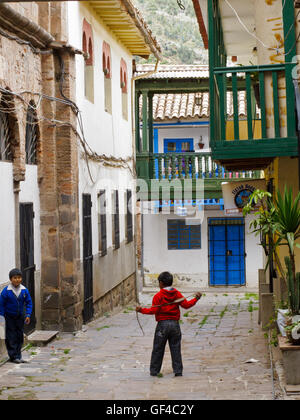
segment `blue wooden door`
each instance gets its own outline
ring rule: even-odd
[[[241,218],[227,218],[222,219],[213,218],[208,220],[209,228],[209,279],[211,286],[241,286],[245,285],[245,237],[244,220]]]

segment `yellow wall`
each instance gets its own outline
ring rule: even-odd
[[[247,121],[239,121],[240,140],[248,140],[248,125]],[[262,138],[261,127],[261,120],[253,120],[253,125],[252,123],[253,131],[253,138],[256,139],[260,139]],[[227,121],[226,126],[226,140],[233,140],[235,139],[234,132],[234,121]]]
[[[295,198],[299,191],[298,170],[298,159],[296,158],[282,157],[277,159],[274,172],[276,177],[275,182],[276,186],[282,194],[284,192],[285,184],[288,188],[292,187],[294,196]],[[285,268],[284,257],[288,255],[288,247],[284,246],[279,248],[279,253],[281,261]],[[300,272],[300,249],[295,248],[296,262],[296,270]],[[300,241],[297,242],[300,243]]]

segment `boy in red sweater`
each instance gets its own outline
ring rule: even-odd
[[[157,323],[154,338],[150,367],[150,376],[156,376],[160,373],[166,344],[168,340],[172,361],[172,365],[175,376],[182,376],[183,367],[181,353],[181,331],[179,322],[180,318],[180,312],[179,305],[185,309],[191,308],[201,298],[202,294],[197,292],[194,299],[187,301],[179,291],[172,287],[173,281],[173,276],[168,272],[162,272],[158,278],[160,290],[154,297],[152,303],[152,307],[148,309],[137,306],[135,311],[149,315],[155,315]]]

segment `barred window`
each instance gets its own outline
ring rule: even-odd
[[[101,254],[101,256],[105,256],[107,253],[107,235],[106,218],[107,220],[106,211],[106,191],[104,190],[100,190],[100,192],[98,196],[98,216],[99,238],[99,250]]]
[[[0,112],[0,161],[12,161],[13,157],[12,155],[11,138],[11,131],[9,125],[9,121],[8,114],[4,112]]]
[[[113,193],[113,216],[112,214],[113,220],[113,241],[114,249],[116,249],[120,248],[120,229],[119,200],[119,193],[116,189]]]
[[[201,249],[201,225],[186,225],[184,220],[168,220],[168,249],[171,250]]]
[[[132,192],[131,190],[127,190],[126,193],[126,235],[127,241],[128,243],[133,241],[133,217],[132,213],[133,209],[132,202]]]
[[[27,113],[26,122],[26,139],[25,143],[26,157],[26,164],[30,164],[34,165],[37,164],[37,155],[38,133],[38,124],[36,114],[34,110],[32,105],[29,105]]]

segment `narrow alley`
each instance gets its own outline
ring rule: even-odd
[[[30,363],[19,365],[5,363],[0,368],[0,400],[9,400],[148,400],[261,400],[284,399],[280,386],[276,378],[272,379],[268,342],[258,322],[258,296],[253,293],[209,290],[205,293],[197,305],[188,311],[181,310],[181,325],[183,337],[183,354],[184,372],[183,377],[174,377],[172,370],[169,350],[167,346],[161,377],[154,378],[149,375],[149,366],[155,322],[154,317],[139,315],[139,320],[145,335],[140,329],[133,306],[128,307],[111,315],[95,320],[77,334],[63,334],[45,347],[31,347],[24,351],[23,355]],[[142,293],[140,299],[142,304],[150,304],[153,293]]]

